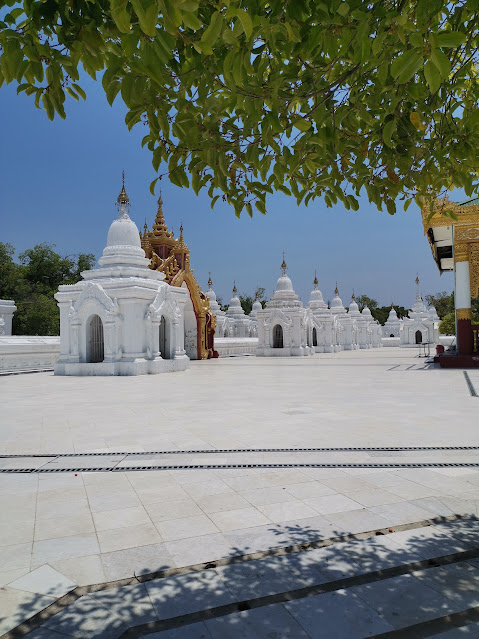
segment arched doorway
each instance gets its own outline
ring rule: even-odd
[[[273,348],[283,348],[283,329],[281,325],[278,324],[274,326],[273,331]]]
[[[317,331],[316,327],[313,327],[313,333],[312,331],[313,339],[313,347],[317,347]]]
[[[395,337],[394,334],[391,333],[389,337]]]
[[[170,359],[170,352],[169,327],[164,316],[162,316],[159,326],[159,349],[162,359]]]
[[[417,330],[415,334],[415,343],[417,344],[421,344],[423,340],[422,333],[420,330]]]
[[[97,315],[92,315],[88,322],[87,331],[87,362],[92,363],[96,363],[103,362],[104,358],[104,341],[103,326],[101,318]]]
[[[229,337],[229,332],[228,328],[225,328],[224,331],[224,336],[225,338]]]

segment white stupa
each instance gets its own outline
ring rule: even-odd
[[[135,375],[183,370],[190,365],[184,349],[184,308],[188,292],[182,288],[170,286],[164,282],[164,273],[148,268],[149,262],[141,246],[138,229],[127,213],[130,202],[125,190],[123,177],[123,186],[117,200],[119,214],[110,227],[105,248],[99,262],[100,268],[81,273],[83,280],[73,285],[61,285],[55,297],[60,308],[60,356],[55,366],[55,375]]]
[[[382,329],[383,337],[399,337],[400,327],[401,324],[393,304],[391,304],[391,309],[389,313],[388,317]]]
[[[295,292],[290,278],[286,275],[287,267],[283,256],[283,261],[281,266],[282,274],[277,281],[275,293],[267,303],[265,308],[257,311],[258,329],[258,339],[257,356],[297,356],[310,355],[314,353],[311,340],[312,332],[312,315],[310,309],[305,309]]]

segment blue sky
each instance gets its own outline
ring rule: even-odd
[[[283,249],[296,292],[307,302],[316,268],[324,300],[331,300],[337,280],[343,303],[349,303],[352,291],[375,298],[382,305],[393,303],[409,307],[413,304],[415,290],[414,280],[418,271],[423,294],[453,289],[452,274],[439,275],[422,228],[420,212],[415,205],[392,216],[379,211],[363,197],[358,212],[348,212],[340,204],[330,210],[319,200],[298,208],[294,199],[281,194],[268,197],[268,215],[257,214],[251,219],[245,214],[237,220],[232,208],[219,202],[212,212],[206,192],[197,197],[191,189],[180,189],[164,179],[161,183],[166,221],[177,232],[182,221],[185,240],[191,250],[191,262],[197,279],[204,290],[211,270],[215,292],[227,303],[235,280],[240,293],[253,293],[257,286],[263,286],[270,297],[279,276]],[[131,202],[131,216],[141,229],[146,217],[150,228],[156,212],[156,200],[149,192],[149,184],[156,176],[152,167],[150,152],[140,144],[145,130],[138,124],[130,133],[124,123],[125,108],[119,98],[110,108],[100,85],[87,78],[81,83],[87,93],[87,101],[78,103],[68,97],[67,119],[50,122],[25,94],[17,95],[14,85],[0,88],[2,127],[0,162],[0,241],[13,243],[18,253],[41,242],[52,242],[63,255],[88,252],[101,256],[109,225],[116,215],[115,201],[121,186],[121,171],[125,168],[127,189]]]

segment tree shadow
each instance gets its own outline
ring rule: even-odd
[[[52,639],[60,636],[101,638],[146,637],[153,639],[219,639],[253,637],[320,637],[344,639],[387,635],[397,629],[414,628],[414,637],[429,636],[436,627],[438,633],[460,625],[479,636],[478,628],[470,624],[479,618],[472,609],[479,607],[479,520],[474,517],[436,517],[433,525],[379,531],[346,536],[342,531],[324,532],[320,526],[304,523],[265,526],[272,539],[259,553],[256,546],[236,545],[226,556],[210,562],[178,569],[162,566],[159,572],[111,583],[76,588],[38,613],[48,594],[25,597],[10,620],[12,625],[31,620],[6,633],[7,639],[28,636],[32,639]],[[292,542],[284,545],[285,533]]]

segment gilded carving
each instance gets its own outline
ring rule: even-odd
[[[158,209],[154,223],[150,232],[145,222],[144,232],[140,235],[142,247],[145,251],[146,257],[150,259],[150,268],[165,273],[165,282],[172,286],[179,287],[185,282],[194,308],[197,321],[198,346],[197,351],[198,359],[207,359],[214,348],[214,335],[216,323],[213,319],[208,297],[202,292],[194,276],[190,264],[189,250],[183,238],[183,227],[180,225],[180,236],[176,240],[173,232],[168,231],[162,208],[163,201],[160,194],[158,202]]]
[[[466,243],[456,243],[455,241],[454,248],[454,256],[455,262],[462,262],[469,261],[469,245]]]
[[[479,244],[475,243],[475,244],[470,245],[469,268],[470,274],[470,280],[471,296],[474,298],[479,296]]]
[[[459,226],[455,231],[455,241],[479,241],[479,227],[470,227],[464,228]]]
[[[456,309],[456,314],[457,320],[472,320],[472,312],[471,308],[464,308],[462,309]]]

